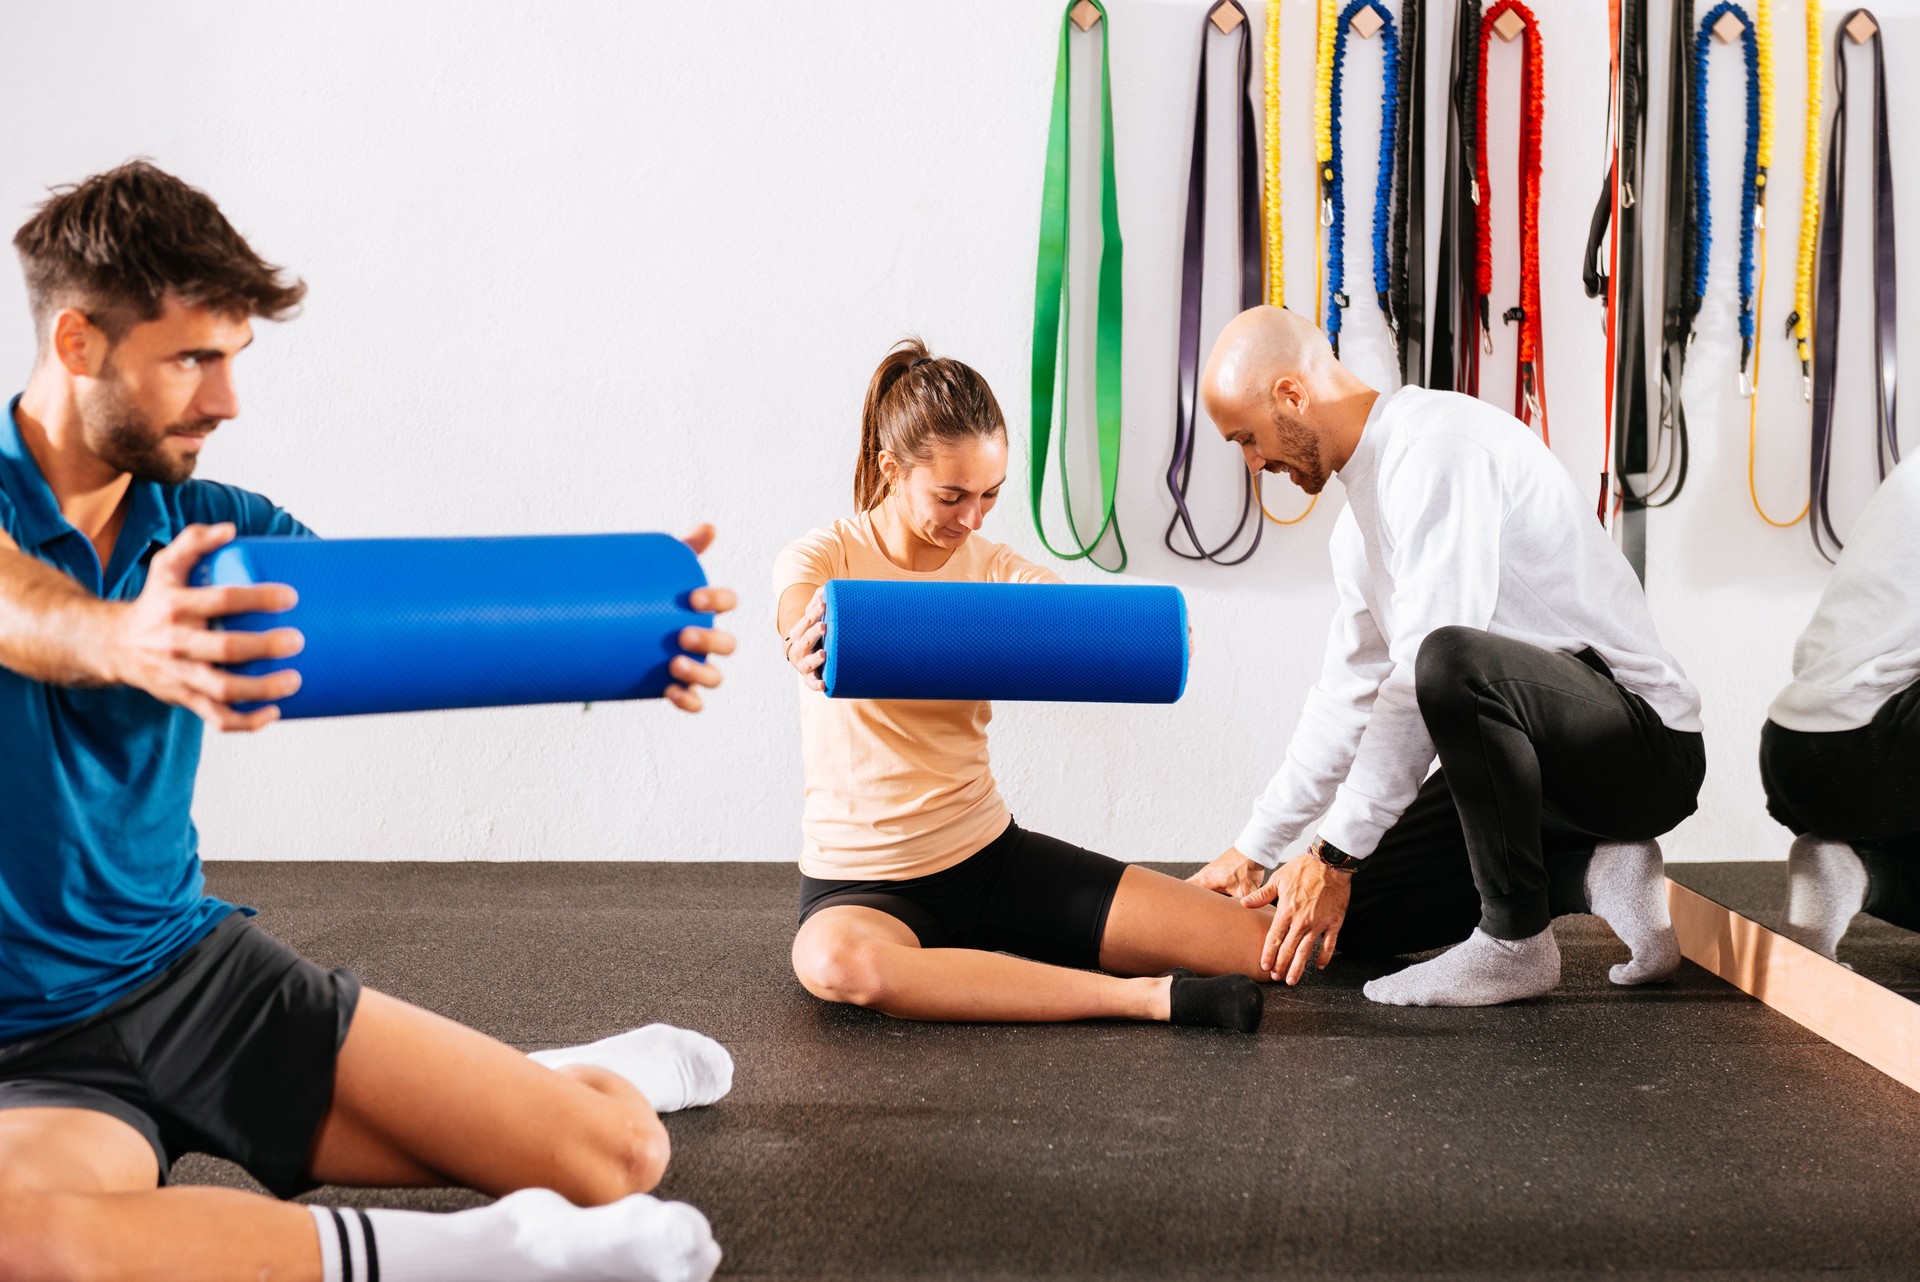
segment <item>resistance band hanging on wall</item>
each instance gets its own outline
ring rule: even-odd
[[[1264,54],[1264,223],[1266,238],[1266,304],[1286,307],[1282,215],[1282,170],[1279,55],[1280,49],[1281,0],[1267,0],[1265,11]],[[1315,495],[1296,517],[1277,517],[1265,506],[1263,489],[1265,474],[1253,475],[1255,498],[1265,519],[1281,526],[1297,525],[1306,519],[1318,503]]]
[[[1794,342],[1802,373],[1803,399],[1812,402],[1812,324],[1815,259],[1820,219],[1820,123],[1823,88],[1822,12],[1820,0],[1806,0],[1806,59],[1807,103],[1804,130],[1803,174],[1794,303],[1786,324],[1786,336]],[[1760,0],[1758,12],[1762,107],[1760,162],[1763,172],[1771,165],[1772,102],[1772,69],[1770,0]],[[1812,495],[1796,516],[1782,521],[1768,512],[1758,493],[1758,399],[1756,394],[1749,406],[1748,480],[1751,503],[1763,521],[1777,528],[1790,528],[1812,512]],[[1761,297],[1764,301],[1765,258],[1764,186],[1760,229]],[[1758,378],[1759,348],[1755,350],[1755,382]]]
[[[1740,354],[1739,371],[1742,394],[1751,398],[1753,390],[1748,367],[1754,348],[1755,307],[1755,236],[1765,179],[1759,160],[1762,115],[1761,110],[1759,43],[1753,20],[1735,0],[1721,0],[1706,12],[1693,36],[1689,152],[1692,168],[1689,314],[1696,319],[1702,309],[1709,277],[1713,228],[1709,156],[1708,80],[1712,42],[1739,43],[1746,73],[1742,186],[1740,196],[1738,271]]]
[[[1757,282],[1753,285],[1750,317],[1743,312],[1743,393],[1748,399],[1748,444],[1747,477],[1751,505],[1764,522],[1777,528],[1790,528],[1810,512],[1811,502],[1791,519],[1783,521],[1770,515],[1760,497],[1758,478],[1759,428],[1758,412],[1760,400],[1757,390],[1763,352],[1755,335],[1764,332],[1763,319],[1766,288],[1767,199],[1771,189],[1775,99],[1772,0],[1756,0],[1753,24],[1752,83],[1749,88],[1750,101],[1757,96],[1758,120],[1752,148],[1755,260],[1757,264]],[[1747,355],[1751,355],[1751,373],[1744,371]],[[1817,99],[1819,90],[1817,82],[1809,88]],[[1818,8],[1817,0],[1808,0],[1814,9]],[[1794,327],[1790,320],[1788,328],[1790,335]]]
[[[1478,364],[1475,340],[1476,309],[1471,287],[1476,272],[1478,231],[1475,215],[1473,108],[1478,96],[1479,33],[1482,14],[1480,0],[1460,0],[1456,8],[1449,82],[1446,153],[1443,175],[1442,213],[1428,386],[1478,396]]]
[[[1820,224],[1821,125],[1824,85],[1824,44],[1822,0],[1806,0],[1805,30],[1807,98],[1804,122],[1802,196],[1793,312],[1787,317],[1787,334],[1794,342],[1802,373],[1803,396],[1810,404],[1812,397],[1812,321],[1817,243]]]
[[[1418,384],[1425,380],[1426,320],[1425,283],[1425,44],[1422,0],[1401,0],[1398,101],[1391,247],[1391,287],[1386,309],[1396,342],[1402,384]]]
[[[1840,316],[1849,76],[1843,42],[1872,43],[1874,130],[1873,302],[1876,400],[1876,462],[1881,480],[1900,459],[1896,415],[1897,297],[1891,159],[1886,100],[1883,37],[1878,23],[1866,9],[1855,9],[1836,32],[1833,77],[1835,110],[1828,135],[1814,311],[1813,408],[1810,478],[1813,515],[1810,525],[1816,548],[1829,560],[1836,560],[1843,547],[1829,513],[1833,402],[1838,355],[1835,342]]]
[[[1644,476],[1636,488],[1631,476],[1622,477],[1629,503],[1655,509],[1672,503],[1684,489],[1691,456],[1681,391],[1698,307],[1692,284],[1694,240],[1687,234],[1693,199],[1692,129],[1694,13],[1692,0],[1675,0],[1670,48],[1667,145],[1666,221],[1664,237],[1659,419]]]
[[[1200,540],[1187,500],[1195,444],[1206,231],[1208,49],[1212,29],[1237,37],[1238,110],[1236,118],[1237,189],[1236,193],[1239,276],[1238,310],[1258,306],[1263,296],[1259,172],[1251,104],[1251,35],[1246,13],[1237,0],[1220,0],[1208,14],[1202,28],[1182,262],[1175,439],[1165,481],[1176,508],[1163,537],[1167,549],[1184,558],[1237,566],[1255,553],[1265,527],[1258,513],[1257,486],[1252,474],[1241,468],[1244,492],[1240,516],[1231,535],[1211,550]],[[1223,559],[1252,522],[1252,539],[1237,556]],[[1176,543],[1175,530],[1184,530],[1188,547]]]
[[[1319,0],[1316,12],[1315,114],[1316,168],[1319,195],[1317,229],[1319,254],[1315,297],[1316,323],[1324,326],[1326,319],[1324,312],[1327,232],[1332,220],[1332,210],[1328,194],[1329,167],[1332,157],[1332,77],[1334,44],[1339,12],[1338,0]]]
[[[1263,128],[1264,156],[1263,219],[1265,238],[1265,302],[1271,306],[1285,307],[1285,290],[1281,148],[1280,83],[1279,61],[1282,0],[1266,0],[1263,40]]]
[[[1030,464],[1031,517],[1043,546],[1063,560],[1081,559],[1116,574],[1126,567],[1127,557],[1115,510],[1121,427],[1122,243],[1117,210],[1110,66],[1110,22],[1101,33],[1101,248],[1097,276],[1097,318],[1095,364],[1095,410],[1102,507],[1101,525],[1091,540],[1082,539],[1073,514],[1067,464],[1069,183],[1070,179],[1071,33],[1076,27],[1086,32],[1107,17],[1099,0],[1073,0],[1062,17],[1050,122],[1037,260],[1032,365],[1032,444]],[[1060,415],[1058,442],[1062,499],[1074,551],[1061,551],[1048,539],[1042,513],[1042,499],[1056,405]],[[1110,533],[1120,558],[1115,565],[1102,565],[1092,555]]]
[[[1604,524],[1614,495],[1613,475],[1636,475],[1645,470],[1648,394],[1644,359],[1645,325],[1639,207],[1646,120],[1647,0],[1610,0],[1612,143],[1609,166],[1591,223],[1583,271],[1586,295],[1606,298],[1606,435],[1597,514]],[[1621,548],[1639,576],[1644,580],[1644,523],[1637,503],[1629,511],[1622,502]],[[1607,270],[1599,265],[1603,238],[1607,241]]]
[[[1391,263],[1388,243],[1395,158],[1395,132],[1399,118],[1397,99],[1400,81],[1398,32],[1390,14],[1379,0],[1351,0],[1338,16],[1335,29],[1329,92],[1329,158],[1322,168],[1327,214],[1325,329],[1337,357],[1344,313],[1350,301],[1345,291],[1345,185],[1341,117],[1341,98],[1349,33],[1358,29],[1365,38],[1377,30],[1383,49],[1381,122],[1372,231],[1373,275],[1377,300],[1390,322]]]
[[[1523,40],[1519,142],[1517,168],[1520,252],[1520,302],[1502,315],[1503,322],[1519,326],[1514,414],[1551,443],[1547,423],[1539,257],[1539,217],[1543,91],[1542,48],[1535,15],[1519,0],[1501,0],[1483,14],[1479,39],[1479,63],[1484,73],[1493,34],[1507,41]],[[1477,310],[1483,348],[1491,352],[1490,296],[1492,287],[1491,228],[1491,185],[1486,156],[1487,111],[1486,76],[1477,77],[1474,149],[1478,239],[1476,269]]]

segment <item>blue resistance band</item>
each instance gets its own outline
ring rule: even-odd
[[[1374,280],[1383,313],[1388,310],[1391,284],[1390,217],[1398,117],[1399,73],[1399,39],[1394,20],[1380,0],[1352,0],[1337,18],[1329,98],[1333,106],[1330,116],[1331,157],[1327,175],[1327,189],[1332,218],[1327,251],[1327,282],[1326,331],[1337,356],[1343,309],[1351,303],[1344,289],[1344,169],[1340,107],[1347,42],[1353,17],[1363,9],[1372,9],[1383,22],[1379,32],[1383,50],[1381,127],[1372,239]]]
[[[1707,98],[1708,72],[1713,26],[1730,13],[1742,23],[1741,41],[1746,73],[1746,127],[1741,214],[1739,273],[1741,367],[1744,372],[1753,349],[1755,328],[1754,297],[1756,212],[1760,190],[1758,164],[1760,121],[1759,53],[1756,29],[1746,10],[1732,0],[1722,0],[1701,17],[1692,50],[1691,156],[1694,174],[1693,195],[1694,251],[1692,255],[1694,313],[1698,312],[1706,293],[1712,232],[1709,163]]]
[[[1183,594],[1171,586],[1022,584],[840,579],[827,583],[824,681],[830,698],[1151,703],[1177,702],[1185,689],[1188,660],[1188,622]]]
[[[243,538],[217,549],[195,568],[196,586],[290,585],[300,600],[285,614],[243,614],[221,621],[230,630],[259,631],[291,626],[303,632],[306,648],[293,658],[243,664],[235,670],[252,677],[291,668],[302,675],[301,689],[277,704],[286,718],[551,703],[582,703],[659,697],[672,679],[668,670],[683,627],[711,625],[712,615],[691,610],[688,596],[707,581],[696,556],[684,542],[665,534],[594,535],[445,539],[369,539]]]

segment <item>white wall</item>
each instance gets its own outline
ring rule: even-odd
[[[262,334],[242,365],[244,413],[209,451],[203,474],[262,489],[327,534],[377,536],[720,526],[711,577],[740,588],[742,649],[709,713],[689,719],[660,704],[431,714],[290,725],[209,744],[197,808],[209,857],[433,859],[786,859],[796,853],[799,779],[794,692],[773,636],[767,564],[784,541],[847,510],[859,403],[870,370],[894,338],[913,331],[987,374],[1024,441],[1033,257],[1058,8],[1020,0],[947,4],[363,3],[175,3],[145,6],[9,6],[0,215],[21,220],[45,189],[143,153],[210,191],[262,252],[311,281],[305,315]],[[1188,698],[1173,708],[1002,706],[995,729],[995,769],[1022,821],[1127,858],[1209,858],[1231,838],[1280,753],[1316,664],[1331,596],[1325,551],[1338,494],[1239,569],[1188,566],[1159,548],[1172,409],[1178,258],[1201,0],[1110,0],[1126,271],[1126,432],[1120,509],[1139,578],[1176,582],[1188,592],[1199,638]],[[1802,530],[1770,531],[1745,507],[1745,411],[1731,372],[1738,93],[1730,52],[1714,61],[1716,224],[1712,288],[1688,382],[1696,477],[1677,510],[1653,514],[1650,589],[1667,640],[1706,692],[1712,768],[1702,810],[1668,846],[1680,858],[1777,856],[1786,838],[1761,812],[1754,734],[1824,577]],[[1600,307],[1580,292],[1579,259],[1604,160],[1605,7],[1594,0],[1537,0],[1546,42],[1545,244],[1550,405],[1556,451],[1584,486],[1598,480],[1603,382]],[[1806,418],[1781,325],[1791,303],[1799,171],[1800,5],[1783,0],[1761,419],[1765,492],[1792,511],[1804,491]],[[1313,306],[1312,5],[1286,5],[1283,82],[1290,304]],[[1851,241],[1842,508],[1851,513],[1866,490],[1864,223]],[[1212,328],[1230,311],[1228,42],[1216,40]],[[1438,215],[1449,6],[1431,3],[1430,208]],[[1918,4],[1885,2],[1896,119],[1911,113]],[[1196,492],[1215,531],[1237,483],[1232,450],[1204,438]],[[1390,383],[1383,333],[1363,287],[1348,320],[1351,363]],[[1023,502],[1025,449],[1016,446],[1014,480],[987,533],[1038,554]],[[33,346],[17,282],[0,280],[0,334],[23,382]],[[1495,210],[1510,220],[1512,117],[1495,112]],[[1371,165],[1350,165],[1356,273],[1364,275]],[[1368,157],[1378,94],[1360,90],[1347,103],[1349,155]],[[1648,183],[1650,250],[1657,257],[1661,119],[1655,101]],[[1856,126],[1854,214],[1867,213],[1865,126]],[[1511,330],[1502,330],[1485,385],[1510,386]],[[1515,56],[1497,54],[1492,100],[1513,102]],[[1510,251],[1496,279],[1496,311],[1515,294]],[[1358,85],[1379,54],[1356,46]],[[1664,85],[1664,22],[1652,65]]]

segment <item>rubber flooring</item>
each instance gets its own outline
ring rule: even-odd
[[[1484,1011],[1393,1009],[1366,1002],[1360,984],[1388,967],[1338,961],[1297,989],[1273,988],[1258,1036],[1111,1023],[1053,1026],[915,1025],[816,1001],[787,969],[797,873],[774,864],[216,864],[207,869],[213,892],[260,908],[262,926],[324,964],[353,966],[367,983],[528,1049],[584,1041],[655,1019],[701,1029],[728,1045],[737,1062],[735,1092],[716,1106],[669,1117],[675,1160],[659,1193],[702,1207],[726,1251],[722,1275],[743,1278],[1579,1278],[1920,1277],[1920,1097],[1696,968],[1655,989],[1616,990],[1604,974],[1626,951],[1591,917],[1558,922],[1566,981],[1550,999]],[[472,1193],[321,1190],[316,1201],[451,1209],[476,1203]],[[235,1168],[193,1156],[174,1171],[185,1182],[245,1184]]]

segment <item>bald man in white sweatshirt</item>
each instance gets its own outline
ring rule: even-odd
[[[1233,320],[1216,343],[1201,386],[1206,408],[1224,437],[1241,447],[1251,469],[1285,473],[1311,494],[1337,475],[1348,498],[1330,547],[1339,600],[1324,661],[1286,755],[1234,845],[1192,878],[1206,887],[1278,908],[1261,964],[1273,978],[1297,984],[1311,960],[1324,967],[1337,951],[1387,956],[1457,944],[1443,955],[1367,984],[1366,996],[1388,1004],[1485,1005],[1546,995],[1559,984],[1560,958],[1549,923],[1557,914],[1592,911],[1606,919],[1633,954],[1610,971],[1616,984],[1667,979],[1680,960],[1666,909],[1659,837],[1693,812],[1705,769],[1698,694],[1659,642],[1641,587],[1559,461],[1519,420],[1476,398],[1414,387],[1378,394],[1341,365],[1318,328],[1282,308],[1258,307]],[[1309,852],[1281,865],[1284,849],[1313,831]]]

